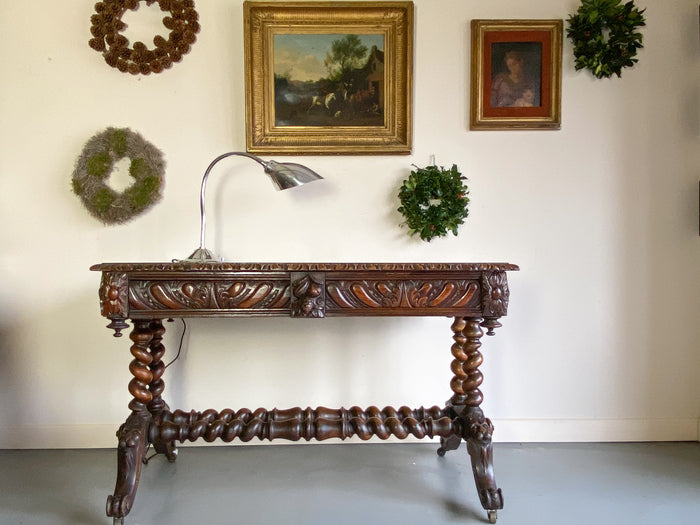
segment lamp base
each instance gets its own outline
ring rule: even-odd
[[[187,259],[182,259],[178,262],[221,262],[212,252],[205,248],[200,247],[195,250]]]

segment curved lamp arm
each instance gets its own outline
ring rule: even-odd
[[[229,152],[219,156],[212,161],[207,168],[202,179],[200,193],[200,246],[183,262],[202,262],[219,260],[205,246],[206,224],[205,199],[207,181],[210,173],[215,165],[225,158],[232,156],[241,156],[249,158],[260,164],[271,179],[277,190],[282,190],[291,188],[323,178],[312,170],[302,165],[294,163],[280,163],[273,161],[265,161],[254,155],[244,152]]]

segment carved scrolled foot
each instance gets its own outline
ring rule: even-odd
[[[490,421],[486,420],[489,424],[483,425],[489,429],[489,431],[482,433],[480,428],[477,432],[482,438],[471,436],[467,438],[467,448],[471,461],[475,482],[482,507],[488,511],[495,510],[503,508],[503,499],[501,491],[496,484],[493,468],[492,445],[490,432],[491,428]]]
[[[459,435],[453,435],[446,438],[441,437],[440,442],[440,446],[437,451],[437,454],[441,457],[443,457],[447,451],[454,450],[458,449],[460,445],[462,440]]]
[[[134,501],[148,442],[147,437],[147,432],[151,417],[149,413],[145,412],[133,412],[117,432],[118,442],[117,456],[118,470],[114,494],[107,497],[106,510],[107,516],[115,518],[115,523],[120,523],[130,511]]]

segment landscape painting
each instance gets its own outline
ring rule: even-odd
[[[292,34],[275,34],[273,50],[274,78],[274,121],[276,126],[384,126],[385,77],[384,72],[384,34]]]
[[[375,2],[269,2],[245,1],[244,5],[246,126],[246,151],[256,154],[324,155],[409,154],[412,148],[413,38],[413,3],[409,1]]]

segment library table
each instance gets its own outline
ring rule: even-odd
[[[167,263],[110,263],[94,265],[90,270],[102,272],[99,294],[102,315],[109,319],[116,338],[132,321],[129,393],[134,397],[129,404],[130,414],[117,433],[117,478],[114,493],[108,497],[106,512],[119,525],[132,508],[148,445],[174,462],[177,456],[176,441],[257,439],[318,440],[356,436],[364,440],[371,438],[440,437],[439,456],[466,441],[479,498],[492,524],[504,503],[493,473],[492,446],[493,425],[480,408],[483,397],[479,387],[482,383],[480,346],[484,328],[490,336],[508,310],[509,290],[506,272],[519,270],[515,265],[502,263],[239,263],[182,261]],[[452,316],[451,396],[444,407],[418,408],[344,408],[234,409],[195,411],[171,410],[163,399],[164,320],[175,318],[246,317],[252,316],[306,318],[349,316]]]

